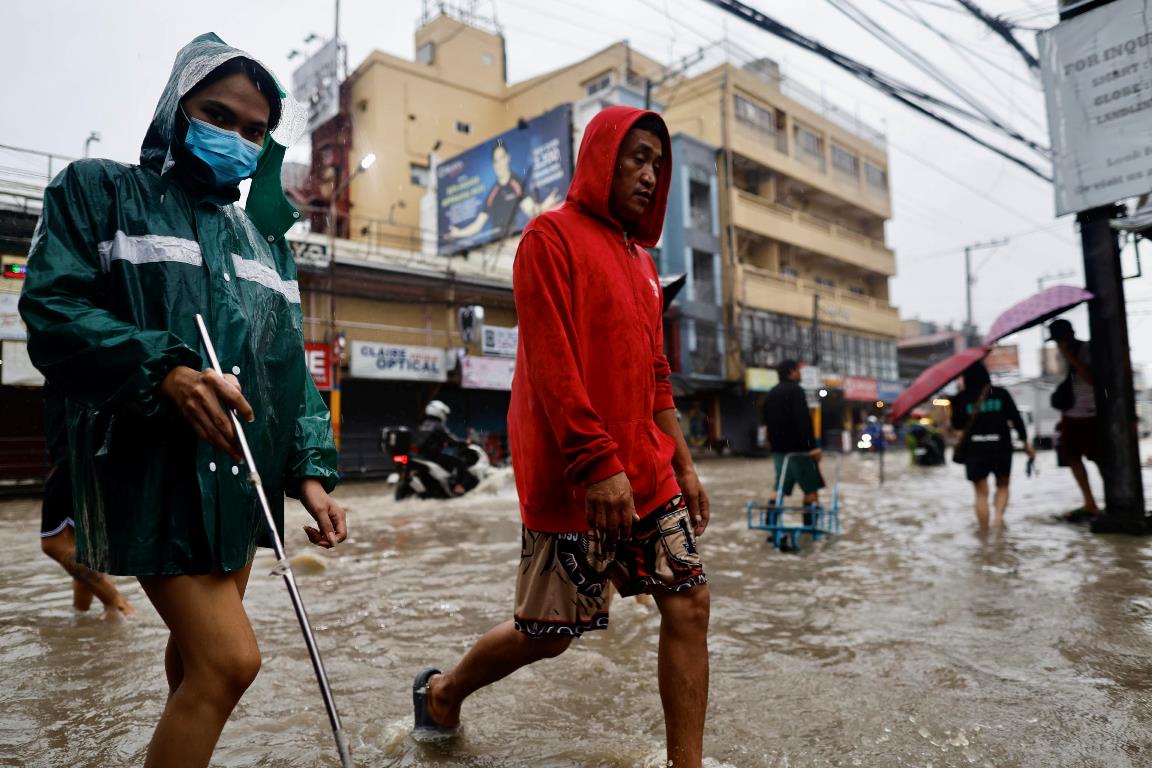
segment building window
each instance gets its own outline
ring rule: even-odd
[[[413,186],[424,187],[428,187],[429,175],[429,168],[418,164],[410,164],[410,182]]]
[[[799,275],[798,271],[794,268],[789,266],[783,266],[780,270],[781,275],[787,278],[793,279],[797,279]]]
[[[712,222],[711,189],[709,184],[693,180],[689,180],[689,210],[691,227],[700,232],[711,234],[713,230]]]
[[[719,304],[719,297],[717,293],[718,282],[716,272],[714,254],[706,251],[692,250],[692,267],[693,297],[695,301],[713,304]]]
[[[831,279],[824,276],[817,276],[813,279],[816,285],[824,288],[831,289],[835,288],[835,282]]]
[[[857,285],[849,285],[848,288],[848,292],[853,295],[858,296],[866,296],[866,291],[861,287]]]
[[[864,167],[864,174],[867,185],[877,190],[887,191],[888,187],[887,173],[885,169],[865,160]]]
[[[687,323],[688,327],[689,350],[692,374],[710,376],[723,376],[723,368],[720,339],[721,328],[715,323],[697,319],[689,319]]]
[[[420,46],[416,52],[416,63],[424,65],[432,65],[434,61],[434,42],[429,41]]]
[[[794,130],[794,138],[798,157],[824,170],[825,166],[824,149],[824,139],[816,132],[796,123]]]
[[[831,148],[832,162],[833,168],[842,173],[849,176],[854,179],[859,179],[859,158],[852,152],[832,142]]]
[[[471,130],[470,123],[463,121],[457,120],[455,124],[455,128],[457,132],[464,134],[470,134]]]
[[[771,108],[766,108],[740,95],[735,95],[735,111],[737,120],[767,133],[773,134],[777,133],[777,122],[776,111]]]
[[[591,96],[608,89],[612,83],[611,72],[602,75],[586,83],[586,95]]]

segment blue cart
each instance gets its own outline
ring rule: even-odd
[[[787,476],[788,462],[795,457],[806,457],[807,453],[791,453],[785,455],[778,480],[775,498],[766,505],[749,501],[746,507],[748,529],[769,532],[767,540],[782,551],[799,551],[803,534],[808,534],[814,542],[826,536],[840,533],[840,501],[839,492],[840,456],[836,458],[835,475],[829,489],[831,495],[827,506],[817,504],[809,507],[802,504],[792,505],[785,503],[784,480]]]

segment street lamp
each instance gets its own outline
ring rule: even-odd
[[[85,141],[84,150],[84,158],[88,158],[90,155],[90,146],[92,142],[99,142],[101,138],[100,132],[92,131]]]
[[[332,191],[329,203],[328,239],[329,315],[329,337],[332,349],[332,368],[331,387],[329,407],[331,416],[335,449],[339,450],[341,441],[340,425],[341,417],[341,393],[340,389],[341,353],[344,344],[337,345],[334,273],[337,221],[336,202],[338,198],[357,176],[369,169],[376,161],[376,153],[368,153],[361,159],[356,168],[343,182],[338,183],[340,168],[337,164],[332,166],[334,174]]]

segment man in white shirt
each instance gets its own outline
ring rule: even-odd
[[[1055,342],[1068,363],[1074,399],[1072,407],[1064,412],[1059,427],[1062,459],[1072,472],[1083,495],[1083,506],[1066,514],[1065,519],[1071,522],[1088,521],[1102,513],[1094,498],[1083,461],[1084,457],[1098,464],[1100,457],[1094,379],[1091,369],[1091,355],[1089,342],[1076,338],[1071,322],[1059,318],[1048,325],[1049,340]]]

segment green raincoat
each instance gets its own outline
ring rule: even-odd
[[[31,248],[20,311],[28,327],[29,355],[43,374],[66,393],[69,401],[69,439],[76,496],[78,559],[90,567],[117,575],[199,574],[240,569],[251,559],[265,522],[243,468],[200,439],[172,403],[162,400],[158,387],[171,368],[182,365],[201,370],[208,366],[193,316],[203,314],[224,371],[236,375],[257,419],[244,427],[279,527],[283,527],[283,494],[296,495],[301,478],[317,478],[330,491],[338,478],[329,414],[305,367],[299,290],[292,255],[282,236],[297,214],[286,204],[278,180],[284,148],[269,137],[253,182],[246,212],[234,204],[239,192],[186,184],[174,157],[186,157],[173,146],[178,103],[193,86],[223,62],[247,54],[226,45],[214,35],[203,35],[181,50],[145,138],[138,167],[98,159],[71,163],[46,189],[42,214]]]

